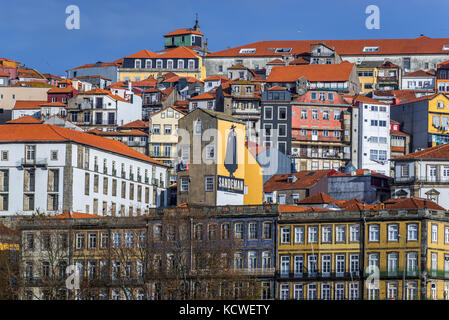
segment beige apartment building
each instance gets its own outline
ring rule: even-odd
[[[14,106],[17,100],[36,101],[47,101],[47,92],[51,87],[0,87],[0,109],[11,110]]]
[[[177,157],[178,129],[178,120],[186,114],[175,106],[168,106],[152,114],[151,115],[149,120],[150,124],[149,147],[149,156],[165,164],[170,165],[171,169],[169,171],[169,185],[176,183],[177,179],[175,164]]]

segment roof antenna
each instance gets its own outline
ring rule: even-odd
[[[200,28],[198,22],[198,13],[195,14],[196,17],[195,24],[193,28],[194,30],[200,32]]]

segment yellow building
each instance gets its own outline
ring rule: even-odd
[[[155,78],[156,79],[163,74],[170,72],[172,72],[181,77],[190,77],[202,80],[205,78],[205,68],[202,57],[193,50],[186,47],[179,47],[171,49],[166,49],[161,53],[155,53],[145,49],[128,56],[123,59],[123,63],[118,72],[119,81],[124,81],[128,80],[133,81],[140,81],[149,77]]]
[[[210,205],[225,205],[262,204],[263,184],[262,170],[255,158],[248,150],[245,145],[246,129],[245,124],[231,116],[218,112],[198,108],[179,120],[179,127],[182,131],[178,145],[180,149],[181,161],[180,170],[178,174],[178,204],[188,202],[198,203]]]
[[[412,136],[412,143],[411,150],[416,150],[420,148],[426,148],[431,147],[449,142],[449,99],[444,93],[438,93],[429,95],[406,101],[391,107],[391,119],[401,123],[402,130]]]
[[[369,92],[375,90],[376,90],[377,79],[377,75],[378,73],[377,66],[381,63],[378,61],[364,61],[357,65],[357,69],[359,80],[359,81],[361,85],[362,92]]]
[[[176,183],[177,179],[176,171],[174,166],[178,157],[177,151],[178,135],[178,121],[185,115],[184,111],[173,106],[169,106],[151,114],[149,119],[150,125],[149,147],[150,155],[152,158],[171,166],[169,177],[169,185]]]
[[[277,282],[277,297],[281,299],[325,299],[336,300],[367,299],[393,300],[400,299],[410,300],[441,299],[449,300],[449,220],[444,210],[435,204],[435,210],[424,209],[425,203],[421,200],[415,200],[419,205],[413,209],[401,209],[401,205],[380,211],[328,211],[324,209],[304,210],[300,212],[280,213],[278,227]]]

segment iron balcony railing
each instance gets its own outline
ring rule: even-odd
[[[416,182],[437,183],[449,183],[449,176],[436,176],[427,175],[423,176],[411,176],[399,177],[395,177],[395,182]]]

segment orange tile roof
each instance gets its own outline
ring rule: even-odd
[[[187,28],[183,28],[185,29],[177,29],[173,31],[163,35],[164,37],[173,36],[179,35],[192,34],[203,36],[203,35],[201,32]]]
[[[392,199],[388,200],[384,202],[385,209],[423,209],[425,208],[433,210],[438,210],[447,211],[436,203],[428,199],[415,197],[410,197],[412,198]]]
[[[157,58],[158,56],[159,55],[155,53],[145,49],[144,49],[125,57],[126,58]]]
[[[67,142],[72,141],[81,144],[87,145],[104,150],[141,160],[164,166],[164,164],[137,151],[118,141],[101,137],[84,132],[47,124],[8,124],[4,125],[0,125],[0,142],[32,142],[36,141]]]
[[[9,74],[2,71],[0,71],[0,77],[10,77],[10,75]]]
[[[364,103],[370,104],[385,105],[390,105],[387,103],[385,103],[375,99],[362,95],[359,94],[354,96],[353,101],[358,101]]]
[[[111,91],[103,89],[96,88],[91,90],[79,93],[82,95],[107,95],[112,98],[116,100],[117,100],[129,103],[129,101],[117,95],[113,94],[112,93]]]
[[[248,69],[248,68],[242,65],[241,65],[237,64],[239,65],[234,65],[228,68],[228,70],[231,70],[236,69],[238,70],[243,69]]]
[[[193,50],[189,48],[185,47],[178,47],[159,55],[157,55],[157,57],[164,58],[199,58],[199,55]]]
[[[400,160],[404,160],[427,159],[442,159],[446,160],[449,159],[449,144],[443,144],[441,145],[432,147],[422,150],[407,154],[407,155],[397,157],[393,159],[395,161]]]
[[[14,120],[10,120],[5,123],[10,124],[39,124],[43,122],[39,120],[34,117],[30,116],[24,116]]]
[[[205,80],[204,78],[204,81],[215,81],[220,80],[225,81],[229,81],[229,80],[226,76],[220,75],[213,75],[209,77],[208,76]]]
[[[312,187],[318,182],[325,177],[330,175],[337,171],[333,170],[312,170],[310,171],[300,171],[295,173],[289,174],[277,174],[272,176],[269,180],[265,182],[263,188],[265,192],[272,192],[278,190],[306,189]],[[298,179],[294,182],[289,182],[288,177],[292,175]]]
[[[310,64],[310,61],[309,61],[302,57],[298,58],[294,60],[290,61],[289,65],[297,65]]]
[[[281,86],[276,85],[272,87],[271,86],[268,90],[270,91],[281,90],[286,90],[286,89],[285,87],[281,87]]]
[[[66,211],[62,213],[54,216],[51,216],[50,219],[69,219],[74,218],[72,219],[87,218],[104,218],[104,216],[103,216],[92,214],[83,213],[79,212],[74,212]]]
[[[312,82],[323,82],[348,81],[355,64],[347,62],[343,62],[339,64],[320,64],[300,65],[278,66],[273,67],[267,79],[267,82],[294,82],[299,78],[303,77]]]
[[[446,97],[448,97],[442,93],[435,93],[435,94],[420,96],[422,97],[413,98],[406,100],[408,99],[405,99],[399,103],[394,106],[400,105],[417,102],[421,101],[430,100],[438,96],[438,95],[442,95]]]
[[[331,197],[325,193],[321,192],[319,192],[303,199],[297,202],[299,204],[329,204],[333,203],[336,204],[337,202],[337,200]]]
[[[142,120],[136,120],[125,124],[121,126],[118,127],[120,128],[149,128],[149,123]]]
[[[421,70],[417,70],[417,71],[404,74],[403,73],[403,77],[433,77],[434,75],[428,72]]]
[[[279,204],[278,207],[279,212],[281,213],[300,212],[308,212],[325,211],[329,211],[326,209],[322,208],[310,207],[306,207],[294,205]]]
[[[338,171],[331,175],[334,176],[367,176],[365,175],[375,176],[383,178],[388,178],[389,180],[389,177],[375,171],[367,169],[356,169],[354,172],[350,173],[346,173],[340,172]]]
[[[61,102],[48,102],[40,104],[40,106],[46,106],[61,107],[66,107],[66,104],[65,104]]]
[[[69,85],[70,86],[64,87],[66,88],[54,87],[47,91],[47,93],[70,93],[76,90],[75,89],[73,86]]]
[[[310,53],[310,44],[323,43],[329,47],[334,47],[336,52],[341,56],[350,55],[362,55],[366,56],[375,55],[390,55],[415,54],[419,53],[424,54],[445,54],[448,52],[443,50],[443,46],[449,44],[449,38],[431,38],[424,36],[410,39],[365,39],[343,40],[298,40],[262,41],[248,44],[212,53],[206,57],[264,56],[282,56],[288,54],[298,54]],[[287,53],[275,53],[274,48],[292,48],[291,52]],[[363,47],[377,47],[378,45],[379,50],[375,52],[363,52]],[[240,49],[251,48],[257,51],[253,53],[239,53]]]
[[[215,95],[214,95],[209,92],[204,92],[206,93],[203,93],[194,97],[190,98],[191,101],[202,100],[206,100],[215,99]]]
[[[36,109],[40,109],[40,105],[47,103],[49,103],[47,101],[43,101],[25,100],[16,100],[16,102],[13,108],[13,110],[25,110]]]

